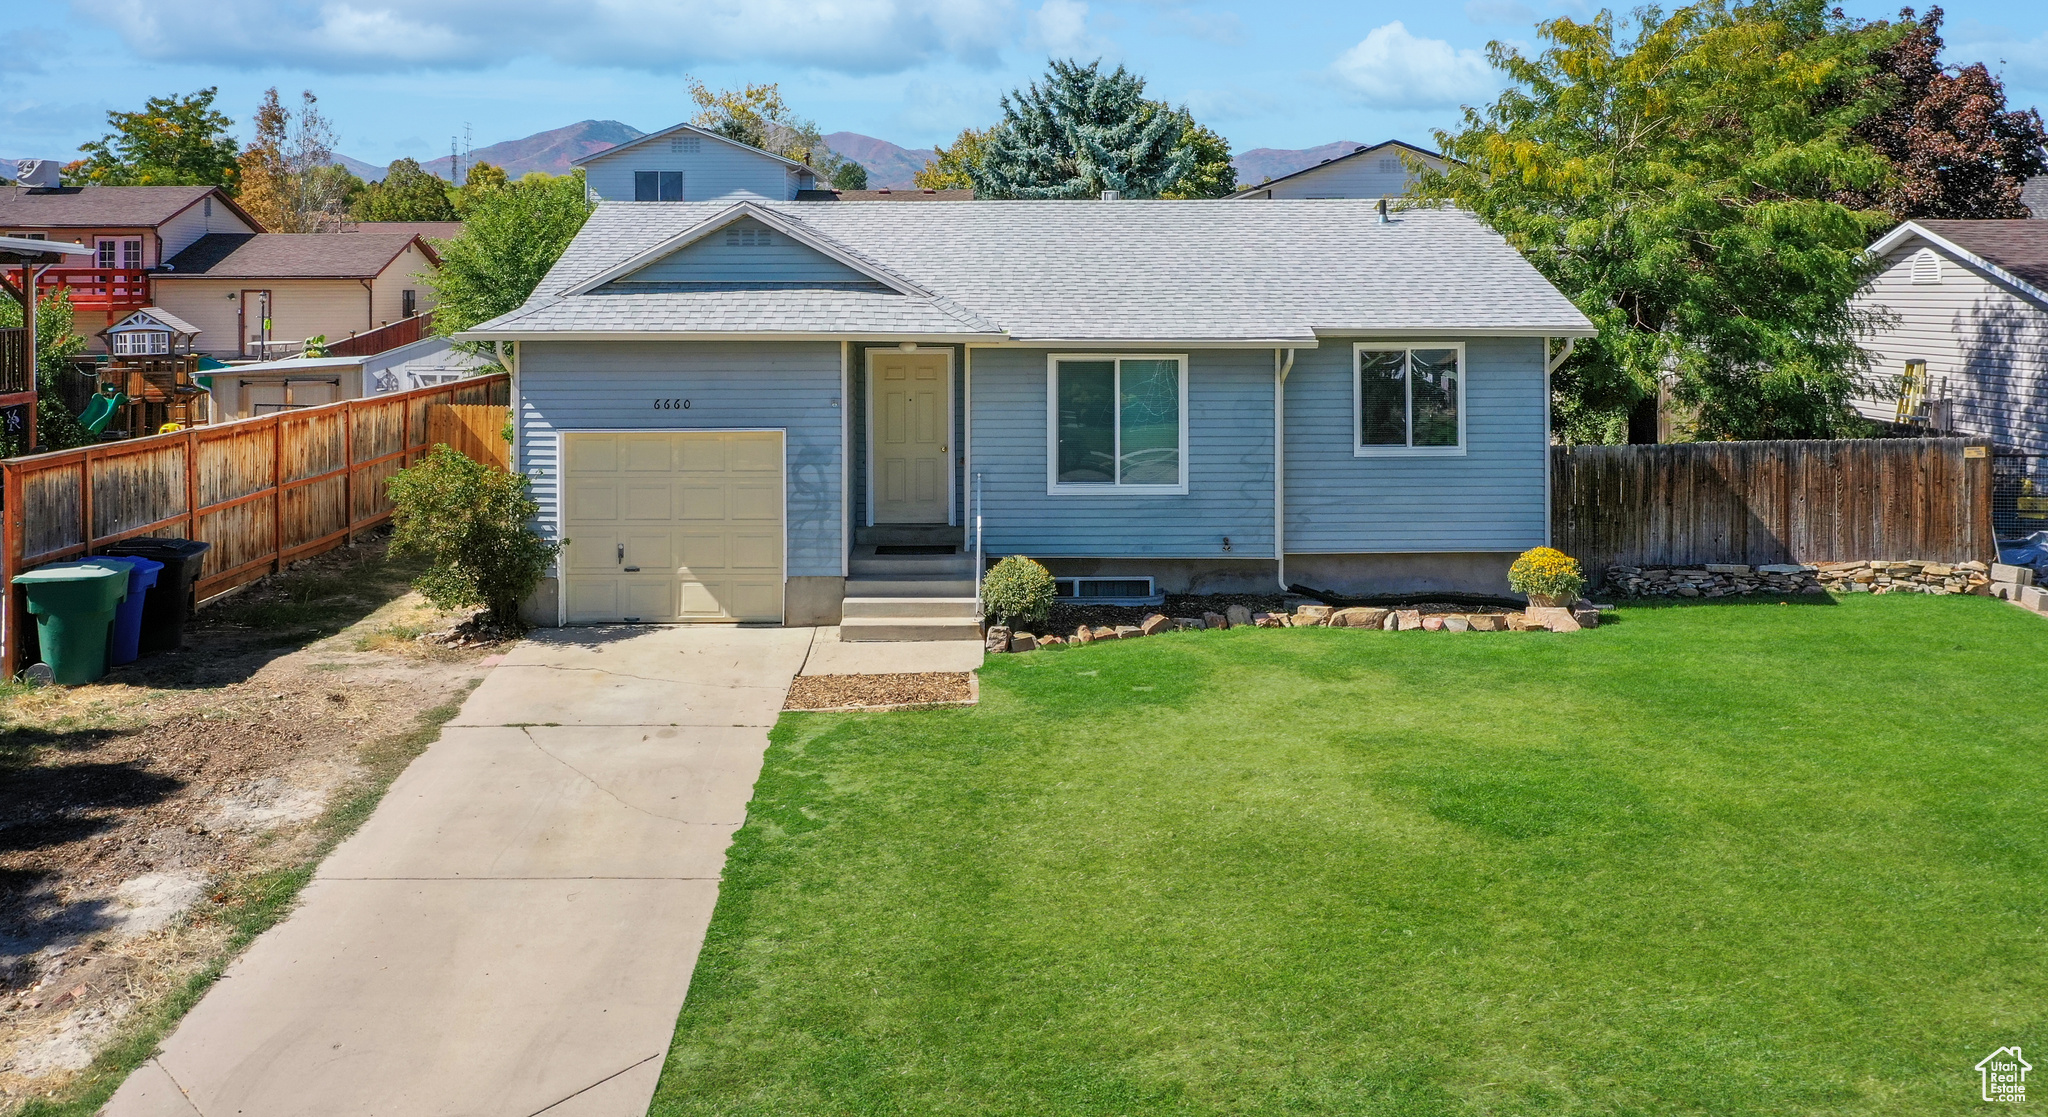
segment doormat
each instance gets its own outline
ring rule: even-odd
[[[877,545],[875,552],[878,556],[950,555],[956,553],[956,547],[949,545]]]

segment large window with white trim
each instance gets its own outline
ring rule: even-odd
[[[1186,493],[1187,363],[1185,355],[1079,355],[1050,357],[1048,376],[1048,489],[1055,493]]]
[[[1464,344],[1445,342],[1359,343],[1354,346],[1355,361],[1353,429],[1356,455],[1456,455],[1465,453]]]

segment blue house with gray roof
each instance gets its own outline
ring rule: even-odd
[[[1370,201],[847,202],[733,196],[708,201],[604,201],[526,305],[461,336],[507,346],[515,372],[516,462],[531,480],[542,530],[567,544],[532,611],[551,623],[718,621],[841,623],[847,639],[973,636],[976,562],[1021,553],[1046,563],[1070,596],[1140,597],[1159,592],[1275,591],[1294,583],[1335,591],[1502,590],[1509,561],[1548,536],[1548,374],[1567,343],[1594,327],[1501,238],[1465,212],[1422,208],[1383,216]]]

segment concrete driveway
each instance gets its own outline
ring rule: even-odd
[[[808,655],[813,630],[709,627],[559,629],[520,645],[488,676],[435,744],[399,777],[371,819],[323,864],[290,918],[255,942],[104,1111],[114,1117],[265,1115],[639,1117],[646,1111],[714,904],[727,844],[741,823],[785,689]]]

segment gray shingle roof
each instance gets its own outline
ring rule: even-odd
[[[513,312],[480,327],[485,332],[632,332],[646,330],[721,333],[791,333],[973,336],[990,333],[928,301],[881,289],[763,287],[739,291],[729,288],[708,290],[662,289],[644,292],[607,292],[575,297],[538,297]]]
[[[2048,219],[1924,219],[1914,222],[1921,227],[2039,287],[2048,288]]]
[[[1382,225],[1374,201],[932,202],[916,206],[843,201],[752,203],[933,293],[934,301],[880,291],[830,304],[784,290],[744,289],[656,294],[566,293],[734,206],[728,203],[602,203],[524,308],[469,331],[477,334],[573,331],[717,332],[725,322],[745,322],[749,332],[824,332],[817,323],[899,306],[898,314],[953,313],[954,332],[978,319],[1021,341],[1313,341],[1316,334],[1505,332],[1589,336],[1592,325],[1518,253],[1468,212],[1414,209]]]
[[[158,280],[184,278],[369,278],[380,274],[407,246],[420,239],[415,233],[386,233],[206,234],[171,259],[167,271],[157,276]],[[438,261],[429,247],[428,259]]]

